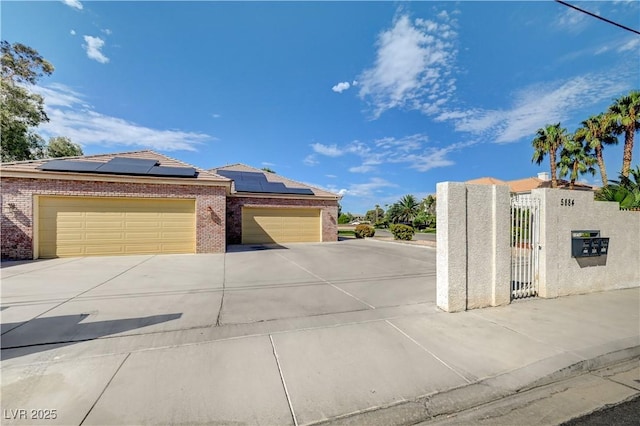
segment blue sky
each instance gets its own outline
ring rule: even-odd
[[[269,167],[287,177],[344,194],[342,210],[358,213],[394,202],[407,193],[422,197],[434,192],[436,183],[491,176],[507,180],[528,177],[549,168],[531,163],[533,134],[539,127],[559,121],[572,132],[588,116],[604,111],[613,99],[640,87],[640,37],[551,1],[527,2],[99,2],[70,0],[45,2],[2,2],[2,39],[34,47],[57,68],[53,75],[42,80],[37,90],[44,95],[50,122],[37,129],[44,136],[66,136],[81,144],[86,154],[151,149],[206,169],[239,162],[256,167]],[[572,2],[635,29],[640,28],[639,1]],[[622,144],[604,150],[609,175],[615,178],[621,166]],[[636,142],[634,165],[640,158]],[[586,181],[599,183],[599,175]]]

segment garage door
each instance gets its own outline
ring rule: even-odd
[[[38,205],[38,238],[39,258],[74,256],[173,253],[195,253],[195,200],[142,199],[120,198],[48,197],[40,197]]]
[[[249,244],[305,242],[321,242],[321,230],[320,209],[254,208],[242,208],[242,244]]]

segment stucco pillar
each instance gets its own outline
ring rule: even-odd
[[[466,188],[464,183],[443,182],[437,184],[437,202],[436,206],[437,228],[437,306],[441,309],[448,312],[464,311],[466,306],[467,259],[466,236],[467,229],[466,216]]]
[[[510,303],[511,256],[510,249],[510,198],[508,186],[502,185],[467,185],[463,183],[444,182],[437,184],[437,304],[439,308],[449,312],[454,312],[482,307],[503,305]]]

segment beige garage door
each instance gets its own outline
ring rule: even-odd
[[[299,208],[242,208],[242,244],[308,242],[321,242],[321,230],[320,209]]]
[[[39,257],[44,258],[71,256],[176,253],[195,253],[195,200],[62,197],[40,197],[38,205],[38,239]]]

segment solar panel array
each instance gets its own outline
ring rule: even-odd
[[[241,192],[284,194],[309,195],[314,195],[313,191],[309,188],[289,187],[280,182],[269,182],[264,173],[258,172],[246,172],[226,170],[218,170],[217,174],[228,178],[234,181],[236,191]]]
[[[195,178],[199,174],[194,167],[171,167],[161,166],[157,160],[120,157],[115,157],[105,163],[76,160],[51,160],[37,168],[44,171],[55,171],[104,174],[125,175],[166,177]]]

